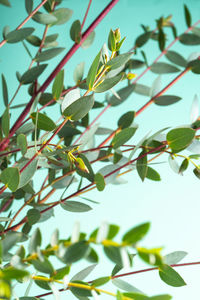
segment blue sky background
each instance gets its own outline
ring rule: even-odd
[[[100,202],[100,205],[94,205],[93,211],[82,214],[75,214],[69,213],[59,208],[55,208],[55,218],[51,218],[48,223],[41,223],[40,227],[44,235],[44,247],[48,241],[54,228],[59,228],[62,237],[66,237],[71,233],[74,223],[79,219],[81,226],[81,230],[89,233],[104,221],[120,225],[122,234],[132,227],[143,222],[150,221],[152,225],[149,234],[140,244],[147,247],[164,246],[164,254],[178,250],[183,250],[189,253],[184,262],[198,261],[200,252],[199,231],[200,220],[199,215],[200,207],[198,190],[200,181],[193,175],[191,167],[183,176],[175,174],[170,168],[167,161],[167,156],[163,155],[161,161],[167,162],[154,167],[161,174],[162,182],[152,182],[147,179],[143,184],[134,170],[123,178],[129,182],[123,185],[108,185],[104,191],[100,193],[95,190],[88,193],[86,197]],[[186,30],[183,12],[183,3],[187,4],[192,14],[194,24],[200,17],[200,1],[194,0],[167,0],[143,0],[139,1],[127,0],[121,0],[96,29],[96,37],[93,45],[87,50],[79,49],[65,68],[65,85],[73,84],[72,73],[76,65],[82,61],[86,61],[86,72],[96,54],[106,41],[110,28],[120,28],[122,36],[127,37],[122,49],[125,53],[132,47],[135,39],[142,31],[140,24],[149,25],[153,30],[156,26],[155,20],[161,16],[173,15],[172,20],[177,27],[179,34]],[[136,122],[140,126],[132,141],[136,144],[149,130],[155,131],[168,126],[178,126],[190,123],[190,110],[192,101],[195,94],[200,95],[199,76],[189,73],[170,89],[168,93],[182,96],[182,100],[173,106],[163,107],[153,105],[138,117]],[[176,269],[186,281],[187,286],[180,288],[172,288],[163,283],[156,272],[152,272],[123,278],[149,295],[164,293],[169,293],[177,300],[184,300],[192,298],[198,299],[199,289],[200,266]],[[30,60],[20,43],[15,45],[7,44],[0,51],[0,69],[7,79],[10,98],[15,91],[17,82],[15,74],[16,70],[22,73],[26,70]],[[50,29],[49,33],[59,32],[59,46],[66,47],[65,53],[72,46],[69,36],[69,30],[73,21],[77,19],[82,20],[88,3],[86,0],[64,0],[62,6],[70,8],[75,12],[70,21],[64,25]],[[115,129],[120,115],[129,110],[138,110],[149,98],[133,94],[123,105],[109,109],[100,120],[101,126]],[[6,24],[13,30],[27,15],[24,8],[24,1],[11,1],[13,8],[0,7],[1,20],[0,25],[0,32]],[[103,1],[93,0],[85,26],[85,29],[110,1]],[[104,257],[101,264],[96,268],[91,277],[104,276],[110,273],[113,265]],[[159,53],[156,43],[151,41],[144,48],[150,63],[156,58]],[[186,59],[191,52],[199,51],[199,46],[187,47],[177,43],[171,50],[179,51]],[[138,82],[151,86],[156,75],[150,72]],[[26,87],[23,87],[17,98],[15,104],[27,102]],[[64,55],[62,54],[55,59],[51,60],[45,74],[49,74]],[[163,87],[177,75],[162,75]],[[132,270],[149,267],[136,259]],[[30,21],[27,26],[37,26],[36,34],[42,36],[42,27]],[[53,118],[57,119],[59,111],[52,107],[49,111],[54,114]],[[38,288],[32,287],[30,296],[38,294]],[[70,294],[63,294],[62,299],[74,297]],[[99,111],[95,110],[92,114],[91,121]],[[75,265],[74,272],[78,271],[81,266]],[[20,290],[16,288],[15,293],[20,296]],[[31,47],[31,53],[35,53],[36,49]],[[98,100],[104,100],[104,96],[100,95]],[[58,200],[56,194],[51,201]],[[35,7],[40,1],[34,1]],[[169,31],[169,43],[172,37]],[[46,77],[42,75],[40,83]],[[138,75],[142,71],[136,70]],[[86,263],[82,263],[82,267],[86,266]],[[18,113],[14,114],[13,121]],[[141,58],[140,53],[136,58]],[[159,61],[165,61],[164,57]],[[3,112],[3,104],[0,108]]]

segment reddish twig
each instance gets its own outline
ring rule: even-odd
[[[106,178],[126,167],[130,165],[136,161],[140,159],[141,159],[149,154],[153,153],[159,150],[160,150],[166,146],[166,142],[163,142],[163,144],[155,148],[154,148],[148,152],[145,153],[136,158],[117,168],[111,172],[105,175],[104,178]],[[42,214],[52,209],[61,203],[62,203],[73,197],[77,196],[88,189],[95,185],[95,183],[93,182],[79,190],[75,192],[63,199],[56,202],[50,206],[46,208],[40,212]],[[11,230],[16,230],[23,224],[27,221],[27,217],[25,217],[17,224],[9,228],[8,228],[2,232],[0,232],[0,235],[7,232]]]
[[[81,25],[81,31],[83,28],[87,17],[92,1],[93,0],[89,0],[89,3],[85,14],[84,17],[83,21]]]
[[[24,26],[36,13],[47,1],[48,0],[43,0],[30,14],[16,29],[17,30],[18,30]],[[0,44],[0,48],[7,42],[5,39],[1,41]]]
[[[136,116],[137,116],[142,112],[149,106],[154,102],[154,100],[162,95],[173,85],[182,77],[189,71],[191,70],[191,68],[187,68],[184,70],[174,79],[164,88],[154,96],[144,105],[136,112]]]
[[[144,269],[127,273],[125,273],[118,275],[112,276],[112,280],[113,279],[126,276],[135,275],[139,273],[149,272],[150,271],[157,270],[159,269],[155,267],[153,268]],[[172,268],[181,267],[189,266],[198,265],[200,264],[200,262],[188,262],[190,263],[174,264],[170,265]],[[39,298],[46,297],[44,296],[52,295],[53,292],[49,292],[42,294],[33,297]],[[65,291],[69,289],[69,288],[66,289],[62,288],[58,290],[60,291],[59,292]],[[92,284],[93,282],[94,281],[89,281],[88,284]]]
[[[98,16],[83,34],[81,40],[82,41],[78,44],[75,43],[72,47],[60,62],[54,70],[46,80],[37,92],[31,99],[13,126],[10,131],[9,137],[4,139],[0,144],[0,151],[3,151],[7,146],[9,142],[9,139],[13,136],[16,131],[21,125],[21,124],[29,112],[32,105],[34,101],[36,96],[40,93],[43,93],[56,76],[62,69],[69,60],[75,53],[90,34],[103,19],[109,12],[117,3],[120,0],[112,0],[107,6]]]

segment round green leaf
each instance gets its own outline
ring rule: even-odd
[[[20,176],[19,170],[18,168],[10,167],[3,170],[0,176],[1,181],[6,185],[7,185],[9,189],[13,192],[17,190],[19,184]]]
[[[79,20],[75,20],[72,24],[72,25],[70,29],[70,36],[72,40],[78,44],[79,42],[80,44],[81,36],[81,24]]]
[[[73,121],[78,121],[78,120],[83,118],[90,110],[92,107],[94,103],[94,100],[93,95],[89,95],[91,96],[84,96],[75,101],[67,107],[66,108],[63,113],[63,115]]]
[[[95,178],[94,178],[96,185],[96,186],[98,190],[99,191],[103,191],[105,187],[105,185],[104,176],[102,174],[98,173],[96,175],[95,173]]]
[[[29,225],[32,225],[38,222],[40,218],[40,211],[36,209],[32,208],[34,209],[30,209],[27,213],[27,216]]]
[[[195,136],[195,130],[191,128],[177,128],[168,132],[167,137],[167,142],[169,146],[172,150],[174,152],[178,152],[184,149],[188,146],[190,145]]]
[[[73,13],[73,11],[68,8],[60,8],[58,9],[53,12],[52,12],[51,16],[54,16],[57,20],[58,21],[54,21],[51,25],[61,25],[67,22],[71,17]]]

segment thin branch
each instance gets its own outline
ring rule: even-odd
[[[78,44],[75,43],[72,47],[60,62],[54,70],[46,80],[37,92],[31,99],[13,126],[10,131],[9,137],[4,139],[0,144],[0,151],[2,151],[6,148],[9,143],[9,139],[14,135],[16,131],[21,125],[21,124],[29,112],[32,105],[34,101],[36,96],[40,93],[43,93],[53,80],[56,76],[62,69],[65,65],[80,47],[81,45],[86,39],[90,34],[103,19],[117,3],[120,0],[112,0],[107,6],[98,16],[83,34],[80,43]]]
[[[24,26],[37,12],[47,1],[48,0],[43,0],[30,14],[16,29],[17,30],[18,30]],[[1,41],[0,44],[0,48],[5,44],[7,43],[7,39],[6,41],[5,39]]]
[[[157,270],[159,269],[155,267],[153,268],[144,269],[127,273],[120,274],[118,275],[112,276],[112,279],[128,276],[151,271]],[[190,263],[174,264],[170,265],[172,268],[181,267],[189,266],[198,265],[200,264],[200,262],[188,262]],[[52,295],[52,292],[48,292],[43,294],[41,294],[33,297],[40,298],[47,296]],[[59,292],[65,291],[67,290],[63,288],[58,290],[60,291]],[[89,281],[88,284],[92,284],[93,283],[93,279],[92,281]]]
[[[92,1],[93,0],[89,0],[89,3],[85,14],[84,17],[83,21],[81,25],[81,31],[83,28],[87,17]]]
[[[136,112],[136,116],[137,116],[142,112],[149,106],[153,103],[156,98],[161,96],[162,95],[172,86],[181,78],[189,71],[192,69],[190,68],[185,68],[185,70],[184,70],[175,78],[164,88],[154,96],[144,105]]]
[[[154,148],[148,152],[145,153],[136,158],[117,168],[111,172],[105,175],[104,178],[106,178],[126,167],[130,165],[136,161],[140,159],[141,159],[149,154],[153,153],[159,150],[160,150],[166,146],[166,142],[163,142],[163,144],[155,148]],[[40,212],[42,214],[52,209],[56,206],[64,202],[73,197],[77,196],[83,192],[84,191],[90,188],[96,184],[93,181],[92,183],[73,193],[60,201],[60,200],[56,202],[52,205],[46,208]],[[19,223],[11,227],[4,230],[5,231],[0,232],[0,235],[7,232],[11,230],[17,230],[18,228],[19,227],[27,221],[27,217],[24,217]]]
[[[167,46],[153,62],[150,66],[149,66],[138,76],[136,78],[132,83],[133,84],[137,83],[139,80],[141,78],[150,70],[152,65],[156,63],[162,56],[166,54],[166,53],[180,38],[180,36],[178,36]],[[75,145],[80,139],[91,127],[111,106],[112,105],[108,104],[107,105],[99,114],[91,124],[91,125],[88,126],[81,135],[74,143]],[[184,32],[184,34],[187,33],[197,26],[200,22],[200,20],[199,20],[195,23]],[[135,46],[128,51],[130,51],[134,50],[138,47]],[[157,28],[152,31],[155,32],[156,32]]]

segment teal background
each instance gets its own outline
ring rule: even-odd
[[[164,247],[164,254],[178,250],[185,250],[189,255],[183,260],[186,262],[199,260],[200,245],[199,238],[199,227],[200,223],[199,216],[200,207],[199,200],[199,180],[193,176],[191,167],[182,177],[172,172],[167,162],[167,156],[163,155],[160,160],[164,163],[155,167],[162,177],[162,182],[154,182],[147,180],[143,183],[134,171],[123,177],[129,182],[119,186],[110,185],[101,193],[94,191],[89,192],[86,197],[100,202],[100,205],[93,205],[93,211],[83,214],[75,214],[69,213],[57,207],[55,211],[55,217],[50,219],[47,223],[41,223],[40,227],[44,236],[43,247],[47,244],[54,228],[59,228],[62,238],[67,237],[72,232],[73,224],[79,219],[81,226],[81,230],[89,233],[104,221],[120,225],[122,234],[130,228],[140,223],[148,221],[152,223],[151,229],[146,238],[140,244],[147,247]],[[122,36],[127,36],[122,50],[126,52],[132,47],[135,39],[142,31],[140,24],[149,25],[153,30],[156,26],[155,20],[161,16],[173,15],[172,20],[177,27],[179,34],[186,30],[183,12],[183,3],[187,4],[192,14],[194,24],[200,17],[200,1],[191,0],[187,1],[178,0],[174,1],[143,0],[139,1],[127,0],[120,0],[119,2],[96,29],[96,37],[93,45],[87,50],[79,49],[70,61],[65,67],[65,85],[73,84],[72,73],[76,65],[82,61],[86,62],[86,72],[96,54],[106,41],[110,28],[120,28]],[[195,94],[199,96],[200,90],[199,77],[191,73],[186,75],[169,90],[168,94],[180,95],[183,99],[173,106],[163,107],[152,105],[135,120],[140,125],[137,133],[131,141],[136,144],[150,129],[152,133],[167,126],[179,126],[190,122],[190,110],[192,101]],[[149,295],[168,293],[174,296],[175,300],[198,299],[200,266],[177,268],[177,270],[186,281],[187,286],[180,288],[173,288],[163,283],[155,271],[123,278]],[[16,88],[17,82],[15,74],[16,70],[23,73],[31,61],[20,43],[15,45],[7,44],[0,49],[0,69],[7,79],[11,98]],[[59,32],[59,46],[66,47],[65,53],[72,46],[69,36],[70,26],[74,20],[78,19],[82,20],[88,4],[87,0],[63,1],[62,6],[70,8],[75,12],[69,22],[61,26],[50,29],[48,33]],[[121,114],[129,110],[136,110],[149,100],[134,93],[123,105],[116,108],[112,108],[105,113],[98,122],[104,127],[116,128],[117,121]],[[9,25],[12,31],[25,17],[24,1],[17,0],[11,1],[13,9],[0,6],[0,13],[1,17],[0,32],[5,25]],[[103,1],[93,0],[91,8],[84,28],[86,28],[110,1]],[[110,274],[113,265],[106,259],[102,257],[102,261],[88,279]],[[147,55],[149,63],[153,62],[159,53],[156,43],[152,41],[145,45],[144,49]],[[186,59],[190,53],[199,51],[199,46],[187,47],[177,43],[171,50],[179,51]],[[63,56],[61,53],[56,59],[51,60],[45,74],[41,76],[40,83],[51,72]],[[139,82],[150,86],[157,76],[149,71]],[[23,87],[14,104],[28,102],[26,87]],[[42,26],[30,21],[27,26],[37,26],[36,34],[41,36],[43,31]],[[163,87],[177,75],[162,75]],[[136,259],[132,270],[149,267]],[[34,285],[30,291],[31,296],[44,293]],[[60,111],[54,107],[46,111],[54,114],[53,119],[57,119]],[[62,299],[71,299],[72,295],[67,293],[62,293]],[[17,296],[22,296],[23,291],[16,288],[15,292]],[[76,264],[73,268],[75,274],[81,267]],[[95,109],[92,113],[91,121],[99,111]],[[12,117],[13,123],[19,112],[15,111]],[[172,38],[170,30],[166,30],[169,34],[167,45]],[[61,192],[51,198],[56,201]],[[99,95],[98,100],[104,100],[104,95]],[[36,48],[32,47],[30,52],[35,53]],[[3,112],[3,104],[0,105],[1,112]],[[34,1],[35,7],[40,1]],[[88,266],[84,261],[82,267]],[[138,52],[137,58],[142,58]],[[116,289],[111,286],[106,289]],[[135,71],[139,75],[140,69]],[[40,183],[40,178],[38,178],[38,186]],[[165,61],[164,57],[159,61]],[[47,299],[53,299],[49,295]]]

